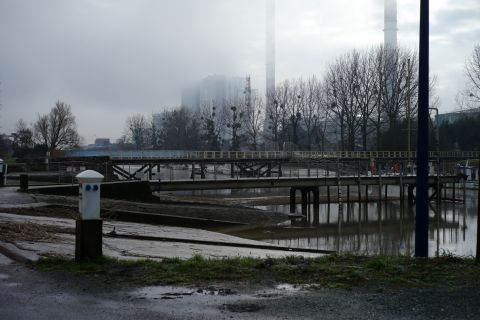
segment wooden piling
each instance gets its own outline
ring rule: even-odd
[[[296,208],[296,188],[292,188],[294,187],[290,188],[290,212],[291,214],[295,214]]]
[[[302,188],[301,191],[301,213],[303,216],[307,216],[308,212],[308,190],[304,188]]]

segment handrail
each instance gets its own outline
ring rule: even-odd
[[[416,151],[315,151],[173,151],[155,150],[133,151],[106,151],[84,150],[74,150],[65,152],[65,157],[81,158],[84,157],[109,157],[112,159],[127,159],[132,160],[139,159],[143,160],[152,159],[174,159],[209,160],[228,160],[283,159],[309,159],[313,160],[331,158],[354,159],[374,159],[381,158],[390,159],[407,158],[416,159]],[[440,158],[446,159],[450,158],[461,159],[476,159],[480,158],[480,151],[429,151],[429,158],[436,159],[438,152]]]

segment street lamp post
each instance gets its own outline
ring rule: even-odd
[[[420,28],[419,51],[419,70],[418,93],[418,114],[417,149],[417,165],[416,188],[415,243],[415,257],[428,257],[429,210],[428,187],[428,135],[429,114],[428,110],[429,98],[429,0],[421,0],[420,5]]]

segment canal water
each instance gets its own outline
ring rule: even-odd
[[[398,198],[398,187],[391,186],[389,194],[394,199],[386,202],[364,202],[320,204],[319,216],[315,217],[313,207],[309,207],[309,213],[306,217],[287,221],[277,226],[253,228],[249,230],[235,231],[229,233],[242,237],[290,247],[332,250],[342,253],[350,253],[364,255],[382,254],[387,255],[414,255],[415,241],[415,208],[406,202],[402,204]],[[477,190],[466,190],[466,202],[442,201],[438,215],[436,202],[432,202],[430,210],[429,256],[442,255],[471,256],[475,254],[476,246],[477,204]],[[257,189],[253,190],[211,190],[179,193],[209,197],[262,197],[288,195],[288,190],[274,189]],[[156,178],[164,180],[190,179],[191,167],[185,166],[175,166],[161,169]],[[206,175],[206,179],[230,179],[229,166],[209,166]],[[303,177],[308,175],[308,169],[292,168],[285,167],[283,171],[284,176]],[[259,209],[289,214],[290,205],[253,206]],[[311,170],[310,176],[325,175],[325,171]],[[301,212],[301,205],[297,204],[296,213]],[[446,196],[452,198],[451,189]],[[458,188],[456,198],[462,198],[458,193]],[[198,174],[194,179],[201,179]],[[376,194],[373,189],[370,194]]]
[[[312,207],[308,216],[303,218],[292,220],[276,227],[262,228],[250,230],[236,235],[253,239],[295,248],[307,248],[333,250],[342,253],[350,253],[364,255],[382,254],[387,255],[414,255],[415,241],[415,223],[414,206],[410,206],[405,202],[402,206],[400,201],[389,201],[380,203],[353,203],[340,205],[336,203],[329,204],[320,204],[320,213],[318,217],[314,216]],[[476,244],[477,208],[477,191],[467,191],[465,203],[442,202],[439,216],[436,212],[436,204],[432,202],[430,211],[429,236],[429,256],[442,255],[471,256],[475,254]],[[288,205],[260,206],[256,208],[288,213],[290,209]],[[297,213],[302,209],[297,205]]]

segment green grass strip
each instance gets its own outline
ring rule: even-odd
[[[36,265],[39,270],[47,272],[66,272],[83,275],[93,275],[114,281],[144,285],[169,284],[195,285],[216,282],[232,282],[253,283],[272,282],[298,284],[308,284],[321,287],[336,287],[345,288],[365,286],[429,287],[439,285],[453,286],[480,283],[480,265],[475,263],[475,259],[447,257],[433,258],[389,257],[384,256],[364,257],[348,255],[331,255],[318,258],[289,257],[274,259],[259,259],[242,257],[219,259],[211,259],[195,256],[190,259],[165,259],[161,261],[145,260],[128,261],[104,257],[96,261],[78,263],[70,259],[55,257],[40,259]]]

